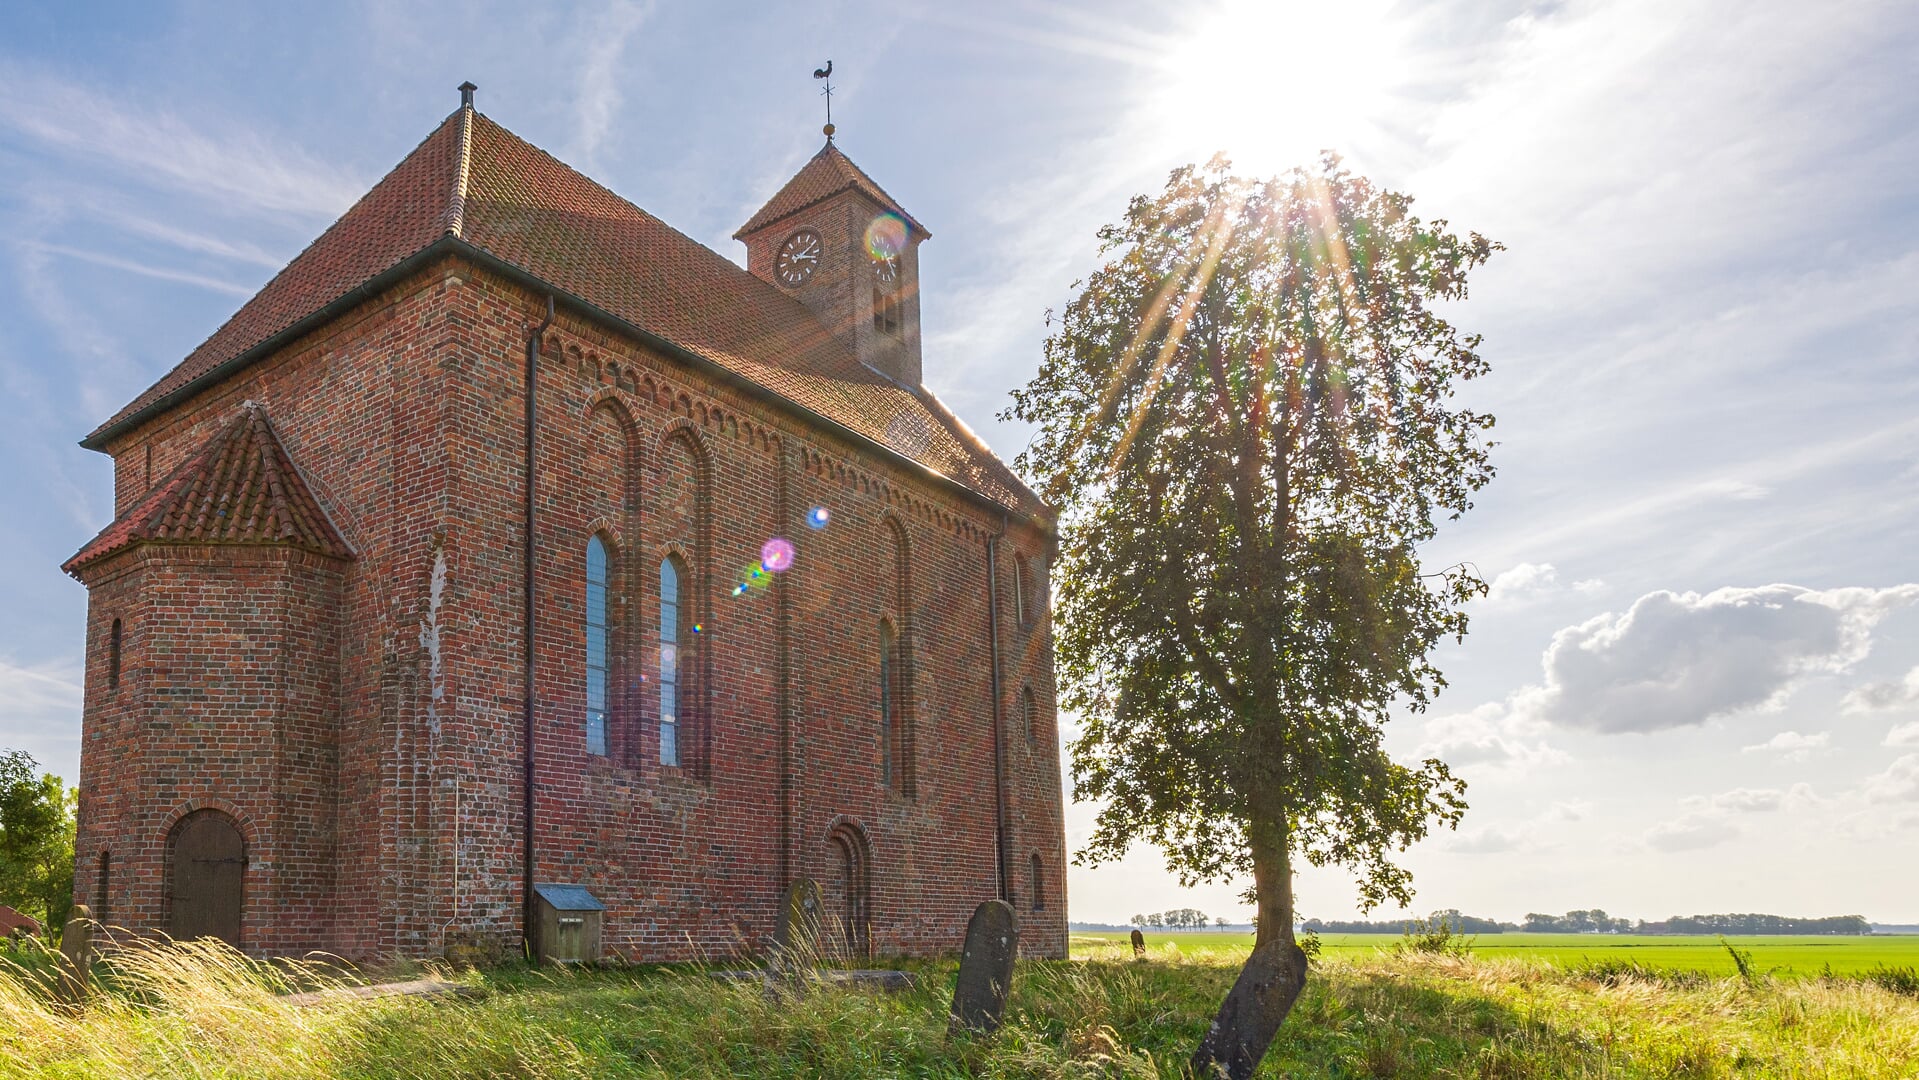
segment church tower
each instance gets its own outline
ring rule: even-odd
[[[748,246],[748,271],[804,303],[822,322],[851,347],[863,364],[902,384],[917,388],[922,380],[918,247],[931,234],[838,149],[830,136],[821,150],[733,235]]]

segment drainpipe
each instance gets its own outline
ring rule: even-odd
[[[988,587],[988,625],[991,656],[990,672],[994,749],[996,873],[999,899],[1011,904],[1007,851],[1003,716],[1001,663],[998,615],[998,580],[996,554],[998,543],[1006,534],[1009,522],[1003,513],[1002,527],[998,535],[988,538],[986,544]]]
[[[523,520],[524,608],[523,791],[523,951],[530,962],[537,958],[534,937],[535,917],[534,894],[535,864],[535,668],[536,664],[535,613],[535,492],[536,374],[542,336],[554,321],[554,297],[548,294],[544,320],[529,332],[526,344],[524,437],[525,493]]]

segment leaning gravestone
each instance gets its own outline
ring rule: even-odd
[[[1146,958],[1146,948],[1144,936],[1140,929],[1134,928],[1130,934],[1133,955],[1136,960],[1142,960]]]
[[[84,1000],[89,990],[91,969],[94,957],[93,944],[94,923],[87,905],[75,905],[64,929],[60,947],[59,980],[60,995],[66,1000],[77,1003]]]
[[[996,899],[981,902],[969,922],[949,1017],[949,1034],[964,1030],[980,1033],[993,1033],[1000,1025],[1010,989],[1018,946],[1018,919],[1014,909],[1005,902]]]
[[[776,929],[774,945],[774,963],[776,967],[790,973],[819,963],[823,904],[819,885],[810,878],[799,878],[786,889],[780,921]]]

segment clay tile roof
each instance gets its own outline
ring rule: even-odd
[[[41,927],[39,921],[16,910],[10,906],[0,905],[0,937],[10,936],[17,931],[23,931],[29,934],[39,934]]]
[[[148,493],[63,565],[69,575],[90,563],[141,543],[209,545],[285,545],[339,558],[352,558],[352,551],[331,524],[272,429],[262,406],[249,400],[237,415]]]
[[[436,243],[476,249],[559,291],[686,350],[777,396],[872,440],[1017,513],[1050,517],[1047,507],[980,440],[921,388],[903,386],[868,368],[801,303],[477,113],[459,109],[180,365],[89,436],[84,445],[100,448],[113,433],[270,350],[277,336],[299,331],[371,279]],[[856,187],[891,208],[897,205],[829,144],[759,214]]]
[[[930,238],[930,233],[830,141],[733,235],[741,238],[848,189],[856,189],[900,216],[924,238]]]

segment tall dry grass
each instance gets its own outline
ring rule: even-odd
[[[491,991],[476,1002],[390,998],[301,1007],[287,992],[351,985],[359,976],[325,963],[283,964],[250,960],[217,943],[183,943],[115,952],[95,995],[80,1008],[56,1000],[44,955],[0,965],[0,1077],[789,1077],[1176,1077],[1237,971],[1230,959],[1157,953],[1144,963],[1105,948],[1086,960],[1022,962],[1004,1028],[995,1038],[947,1038],[945,1017],[954,974],[951,963],[918,964],[919,987],[897,995],[814,985],[770,994],[760,983],[716,980],[701,968],[535,971],[516,967],[462,977]],[[1333,961],[1316,968],[1261,1075],[1369,1077],[1901,1077],[1919,1074],[1919,1000],[1864,980],[1673,979],[1623,971],[1579,971],[1440,952]]]

